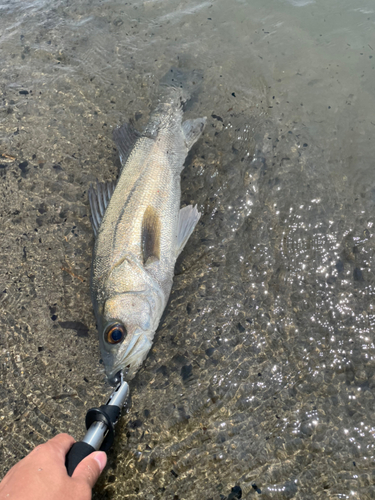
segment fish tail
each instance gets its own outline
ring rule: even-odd
[[[183,70],[179,68],[172,67],[164,76],[160,81],[160,85],[164,92],[165,97],[164,98],[165,102],[180,103],[181,106],[184,106],[186,102],[190,100],[194,94],[198,91],[203,79],[203,73],[198,70]]]

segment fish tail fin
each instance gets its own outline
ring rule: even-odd
[[[164,75],[160,82],[165,98],[169,101],[179,100],[182,106],[185,106],[188,101],[190,101],[197,92],[203,80],[203,73],[199,70],[183,70],[179,68],[173,67]]]

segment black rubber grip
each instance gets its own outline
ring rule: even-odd
[[[96,451],[94,447],[84,442],[75,442],[67,454],[65,463],[67,471],[69,476],[73,476],[72,475],[74,471],[77,466],[82,460],[93,452]]]

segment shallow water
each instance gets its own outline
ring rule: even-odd
[[[112,128],[132,117],[141,130],[158,99],[160,78],[172,67],[202,71],[203,80],[187,114],[209,117],[205,133],[188,157],[182,177],[182,204],[196,203],[204,215],[178,262],[172,295],[148,358],[131,385],[131,401],[127,415],[119,422],[117,440],[95,491],[94,498],[233,500],[237,498],[354,499],[375,498],[373,396],[375,384],[374,305],[374,230],[375,178],[373,171],[375,116],[375,13],[372,2],[292,0],[240,1],[89,1],[1,1],[0,8],[1,105],[0,110],[1,321],[0,450],[2,474],[32,448],[58,432],[68,431],[79,439],[84,435],[84,415],[89,407],[103,403],[111,390],[106,384],[100,357],[89,291],[89,276],[93,234],[90,226],[87,192],[90,181],[114,179],[119,163],[112,139]]]

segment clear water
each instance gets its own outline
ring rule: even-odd
[[[375,286],[374,265],[375,179],[374,171],[375,91],[375,10],[372,2],[338,0],[176,1],[1,1],[0,6],[0,34],[1,86],[0,126],[1,308],[0,453],[2,473],[35,446],[58,432],[67,431],[79,439],[84,435],[84,415],[89,407],[103,403],[111,390],[104,382],[89,291],[89,273],[93,235],[90,227],[87,189],[90,181],[114,179],[119,165],[112,140],[112,128],[132,117],[141,130],[157,100],[160,80],[171,66],[203,71],[203,83],[188,113],[209,118],[206,131],[189,156],[182,177],[183,203],[197,203],[204,216],[178,262],[172,295],[148,359],[131,385],[131,406],[119,424],[116,443],[109,456],[109,465],[96,487],[94,498],[233,500],[237,498],[294,499],[375,499],[373,392],[375,386],[374,303]]]

